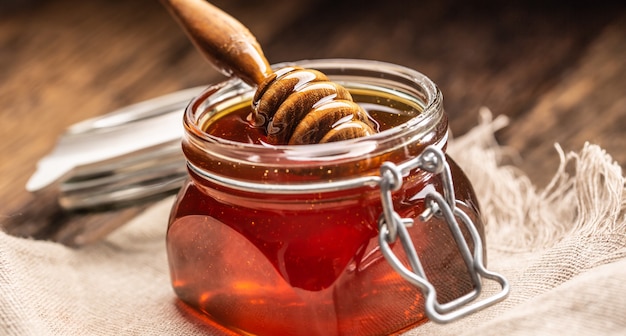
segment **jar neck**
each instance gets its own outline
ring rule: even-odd
[[[282,193],[324,192],[375,184],[382,162],[401,163],[420,154],[427,145],[435,145],[444,149],[447,143],[448,121],[442,107],[442,95],[433,82],[420,73],[400,66],[379,62],[356,60],[321,60],[300,62],[295,65],[321,70],[333,81],[338,82],[353,92],[361,90],[374,90],[375,94],[400,101],[414,110],[406,112],[415,114],[408,121],[372,136],[324,144],[287,146],[269,146],[237,142],[214,136],[203,131],[202,123],[233,105],[249,101],[255,91],[239,80],[231,80],[212,86],[191,102],[185,113],[185,134],[183,140],[183,149],[190,168],[194,174],[210,183],[250,191]]]

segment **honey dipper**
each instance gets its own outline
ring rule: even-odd
[[[234,18],[213,5],[203,0],[161,0],[186,32],[195,45],[218,70],[229,76],[235,75],[248,84],[257,87],[252,104],[252,120],[256,126],[263,126],[267,135],[267,142],[277,145],[288,144],[307,144],[331,142],[370,135],[376,132],[366,112],[352,100],[350,93],[343,87],[330,81],[324,74],[316,70],[297,67],[287,67],[273,71],[256,39],[246,27]]]

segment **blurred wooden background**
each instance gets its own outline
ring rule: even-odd
[[[539,187],[545,185],[559,163],[552,143],[559,142],[566,151],[580,149],[586,141],[601,145],[625,168],[626,161],[626,6],[623,1],[562,2],[558,1],[383,1],[277,0],[269,1],[219,0],[214,3],[240,20],[257,36],[271,63],[310,58],[360,58],[387,61],[417,69],[432,78],[443,91],[453,133],[462,134],[476,125],[479,107],[486,106],[496,115],[503,114],[511,119],[510,125],[497,134],[499,142],[519,152],[521,161],[517,163]],[[132,103],[182,89],[214,82],[223,78],[203,60],[157,0],[125,0],[0,0],[0,223],[12,232],[19,226],[22,233],[42,238],[54,235],[62,225],[91,222],[123,221],[137,213],[142,207],[103,213],[65,213],[27,193],[24,186],[38,159],[52,149],[57,137],[68,125]]]

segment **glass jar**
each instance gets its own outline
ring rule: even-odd
[[[477,297],[481,288],[480,276],[495,278],[481,266],[484,252],[483,233],[476,197],[468,179],[455,163],[444,155],[448,137],[448,121],[442,107],[442,95],[433,82],[416,71],[392,64],[360,60],[318,60],[297,62],[298,66],[320,70],[350,91],[355,101],[392,126],[372,136],[325,144],[289,146],[274,146],[235,141],[227,133],[238,132],[246,120],[232,115],[250,105],[254,90],[241,81],[234,79],[212,86],[191,102],[184,115],[185,133],[182,146],[188,165],[189,179],[181,190],[172,210],[167,235],[167,248],[173,288],[180,299],[221,325],[238,332],[261,335],[379,335],[402,331],[431,319],[444,322],[480,308],[466,303]],[[490,300],[487,304],[500,300],[502,295]]]

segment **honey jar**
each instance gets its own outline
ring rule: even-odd
[[[172,210],[167,233],[167,249],[173,287],[180,300],[222,326],[239,333],[259,335],[383,335],[397,333],[430,320],[441,322],[453,320],[501,300],[508,292],[507,280],[484,268],[485,250],[483,229],[477,199],[470,183],[460,168],[445,154],[448,138],[448,120],[442,106],[442,94],[434,83],[421,73],[398,65],[364,60],[333,59],[295,62],[297,66],[320,70],[332,80],[347,88],[354,100],[368,112],[378,132],[370,136],[322,144],[304,145],[271,145],[264,140],[262,131],[249,122],[254,89],[236,78],[211,86],[191,102],[184,114],[185,132],[182,145],[188,166],[189,178],[179,194]],[[502,291],[486,299],[476,300],[481,292],[483,278],[495,280],[502,286]]]

